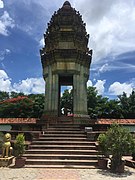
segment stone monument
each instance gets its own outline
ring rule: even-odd
[[[2,146],[2,154],[0,158],[0,167],[5,167],[6,165],[6,167],[10,165],[11,163],[12,165],[12,161],[14,157],[13,157],[11,153],[12,153],[13,148],[11,146],[11,141],[10,143],[11,139],[11,134],[7,133],[4,135],[4,140]]]
[[[45,46],[40,51],[41,59],[43,70],[43,76],[46,84],[45,87],[45,100],[44,115],[51,116],[60,116],[60,87],[63,85],[73,85],[73,114],[76,116],[84,116],[88,114],[87,109],[87,82],[89,78],[89,70],[91,62],[92,56],[92,50],[89,50],[88,45],[89,36],[86,31],[85,24],[82,20],[82,17],[79,12],[72,8],[70,3],[67,0],[60,9],[52,15],[50,22],[48,23],[48,27],[44,36]]]

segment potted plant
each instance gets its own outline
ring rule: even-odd
[[[26,158],[22,157],[23,153],[24,155],[25,149],[25,138],[24,134],[21,133],[17,135],[15,141],[14,146],[16,159],[15,160],[15,167],[23,167],[25,164]]]
[[[132,160],[135,161],[135,146],[132,152]]]
[[[132,136],[130,132],[126,129],[117,124],[112,124],[110,128],[106,133],[106,140],[107,150],[108,152],[111,156],[111,163],[110,167],[112,172],[117,173],[123,173],[124,171],[124,161],[122,160],[122,156],[127,154],[131,154],[133,149],[134,149],[135,144]]]
[[[107,149],[107,138],[105,134],[100,134],[97,139],[98,145],[98,153],[99,151],[98,160],[98,164],[99,168],[106,169],[107,169],[108,160],[107,156],[108,158]]]

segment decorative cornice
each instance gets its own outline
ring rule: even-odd
[[[90,64],[91,64],[92,52],[91,50],[91,53],[87,53],[80,51],[75,50],[77,49],[57,49],[53,51],[51,51],[43,55],[41,59],[43,68],[48,65],[50,65],[56,62],[72,62],[72,61],[83,65],[89,68]]]

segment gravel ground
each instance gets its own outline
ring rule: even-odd
[[[94,169],[51,169],[33,168],[22,168],[18,169],[12,168],[0,168],[0,180],[102,180],[100,179],[109,180],[135,180],[135,169],[133,169],[128,167],[127,166],[124,174],[113,174],[106,170]]]

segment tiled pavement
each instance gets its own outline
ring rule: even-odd
[[[121,175],[109,173],[108,171],[96,169],[55,169],[29,168],[22,168],[18,169],[12,168],[0,168],[0,180],[103,180],[101,179],[108,180],[135,180],[135,169],[129,168],[126,167],[126,169],[125,173]]]

